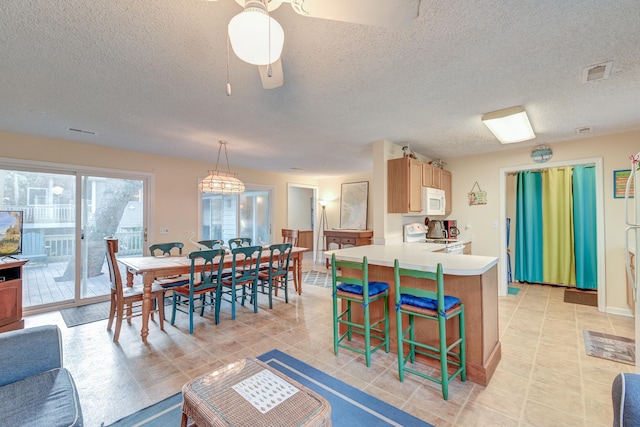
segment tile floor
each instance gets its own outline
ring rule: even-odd
[[[454,381],[448,402],[442,399],[437,384],[408,375],[403,384],[397,380],[397,362],[393,354],[376,353],[371,368],[367,369],[361,357],[343,348],[337,358],[332,351],[331,302],[329,289],[307,284],[301,297],[292,294],[288,305],[279,299],[271,311],[263,298],[257,316],[246,308],[240,309],[234,322],[227,311],[223,310],[220,326],[213,325],[213,313],[207,312],[203,318],[196,317],[195,333],[189,336],[187,315],[179,313],[175,327],[167,323],[163,333],[156,323],[151,323],[148,344],[143,344],[139,338],[140,318],[134,319],[132,326],[123,325],[119,344],[114,344],[106,327],[106,320],[67,329],[58,311],[26,317],[26,326],[54,323],[62,328],[66,367],[71,370],[78,386],[87,427],[107,424],[181,390],[183,383],[207,371],[239,358],[259,355],[273,348],[278,348],[346,382],[437,426],[610,426],[612,422],[610,384],[619,371],[634,371],[634,367],[588,356],[584,352],[582,330],[586,329],[630,337],[634,335],[633,319],[600,313],[593,307],[564,303],[562,288],[522,284],[520,294],[499,298],[502,359],[488,387]]]

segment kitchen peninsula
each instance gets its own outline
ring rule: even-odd
[[[389,310],[391,352],[397,352],[394,281],[393,264],[397,257],[401,268],[429,271],[435,271],[438,263],[443,265],[445,294],[459,297],[465,306],[465,322],[467,349],[467,373],[468,379],[478,384],[487,386],[501,358],[501,348],[499,340],[498,307],[497,258],[491,257],[434,252],[443,247],[441,245],[430,243],[398,243],[398,244],[362,246],[330,251],[324,254],[330,259],[333,253],[339,260],[360,261],[366,255],[369,265],[369,281],[378,281],[387,282],[390,287]],[[416,319],[418,341],[434,343],[437,339],[437,328],[430,323],[426,323],[424,328],[418,323],[424,319]],[[372,319],[382,316],[382,302],[376,306],[372,303],[371,312]],[[412,279],[403,284],[418,287],[430,286],[424,280]],[[447,322],[447,333],[457,337],[458,331],[455,322]],[[354,320],[362,321],[362,312],[354,312]],[[421,361],[432,364],[434,360],[422,357]]]

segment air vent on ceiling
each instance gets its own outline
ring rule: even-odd
[[[74,132],[86,134],[92,135],[96,135],[96,132],[73,128],[68,127],[67,130]]]
[[[579,135],[590,133],[593,131],[593,127],[591,126],[587,126],[589,127],[583,127],[577,128],[575,129],[575,133]]]
[[[594,81],[607,79],[611,76],[611,72],[613,61],[608,61],[602,63],[593,65],[583,68],[582,77],[582,83],[586,83]]]

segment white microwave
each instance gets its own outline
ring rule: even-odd
[[[444,190],[433,188],[427,187],[423,187],[422,200],[422,213],[426,215],[445,215],[445,194]]]

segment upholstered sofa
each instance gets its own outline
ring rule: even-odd
[[[62,367],[62,348],[60,331],[56,325],[43,326],[1,333],[0,340],[0,426],[26,426],[41,427],[68,426],[83,426],[82,414],[76,387],[69,371]]]
[[[615,377],[612,387],[612,397],[614,418],[613,423],[613,427],[635,427],[640,426],[640,375],[633,373],[620,373]]]

